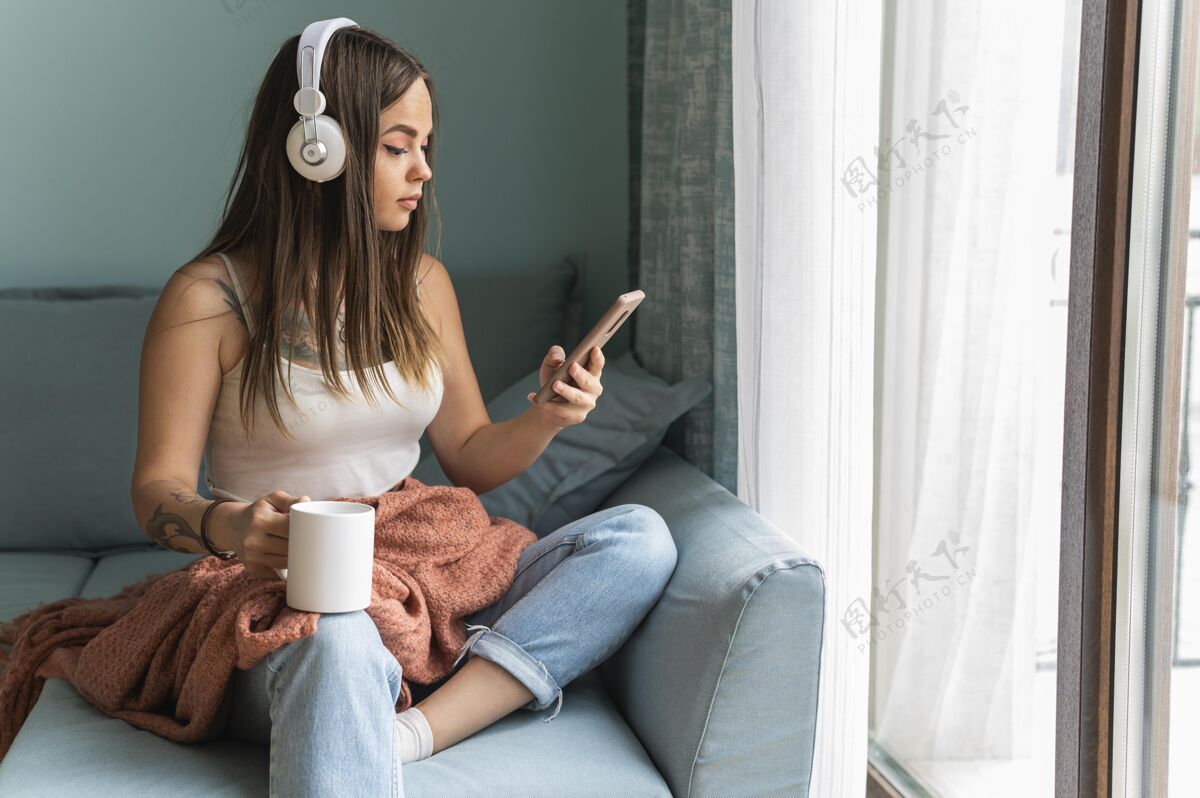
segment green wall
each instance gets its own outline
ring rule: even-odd
[[[236,160],[255,90],[278,44],[316,19],[345,16],[381,32],[419,56],[439,81],[442,130],[436,177],[443,228],[440,253],[450,272],[503,273],[515,265],[552,262],[566,252],[586,252],[590,261],[586,297],[589,317],[596,318],[625,285],[628,215],[625,3],[612,0],[527,0],[321,3],[310,0],[0,0],[0,59],[6,78],[3,92],[5,167],[0,183],[0,287],[129,283],[159,285],[205,243],[213,231]],[[613,343],[613,353],[624,351],[626,327]]]

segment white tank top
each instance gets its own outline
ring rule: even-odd
[[[351,370],[341,373],[351,392],[349,400],[329,391],[319,370],[291,362],[291,388],[297,405],[290,403],[280,380],[276,379],[279,412],[294,439],[285,438],[271,418],[263,395],[255,397],[253,441],[248,441],[239,413],[239,396],[243,359],[224,376],[205,447],[206,483],[212,496],[250,503],[275,490],[319,500],[348,496],[375,496],[397,485],[411,473],[420,456],[420,437],[437,412],[443,395],[442,373],[434,360],[434,390],[425,391],[402,376],[393,360],[383,366],[389,382],[401,405],[376,388],[377,410],[368,401]],[[255,323],[239,277],[226,253],[218,253],[225,263],[251,333]],[[281,356],[283,373],[288,374],[289,361]]]

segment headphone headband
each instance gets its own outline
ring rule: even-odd
[[[312,22],[302,31],[297,54],[297,77],[300,88],[308,86],[319,92],[320,74],[324,51],[330,38],[334,32],[345,27],[357,27],[357,23],[348,18],[341,17]],[[306,60],[309,60],[309,82],[305,81],[304,69]]]

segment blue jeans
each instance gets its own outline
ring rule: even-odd
[[[595,512],[568,524],[528,546],[520,555],[511,587],[499,600],[464,619],[468,635],[450,674],[432,685],[410,685],[416,703],[442,685],[473,654],[497,663],[527,687],[534,697],[521,708],[537,712],[556,705],[545,721],[554,719],[562,705],[562,687],[601,663],[623,645],[658,600],[675,568],[677,552],[667,524],[655,510],[640,504],[624,504]],[[402,666],[383,644],[374,623],[364,610],[319,616],[315,633],[274,650],[253,669],[234,671],[227,737],[270,746],[270,796],[404,796],[400,762],[394,755],[393,720],[400,693]]]

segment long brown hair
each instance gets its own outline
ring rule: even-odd
[[[340,29],[329,40],[321,68],[321,89],[327,100],[325,112],[340,123],[346,140],[346,170],[338,177],[320,184],[307,180],[292,168],[283,143],[298,116],[292,101],[297,88],[296,57],[299,35],[283,42],[259,88],[218,230],[195,260],[236,249],[255,253],[255,284],[254,328],[242,369],[240,404],[244,428],[252,430],[255,396],[263,394],[274,423],[286,437],[292,437],[279,413],[275,376],[295,403],[279,354],[287,308],[300,308],[310,321],[325,383],[342,397],[350,394],[333,359],[338,347],[337,321],[342,299],[345,304],[344,357],[371,404],[376,402],[368,370],[390,399],[398,403],[383,366],[390,359],[402,375],[427,390],[432,386],[431,359],[444,366],[444,352],[436,334],[418,306],[415,284],[427,230],[426,204],[431,202],[438,222],[433,179],[423,185],[423,199],[400,232],[376,227],[372,188],[381,114],[419,80],[425,80],[431,98],[434,132],[438,129],[437,101],[431,76],[416,57],[375,31],[357,27]],[[438,136],[431,134],[425,157],[432,167]]]

